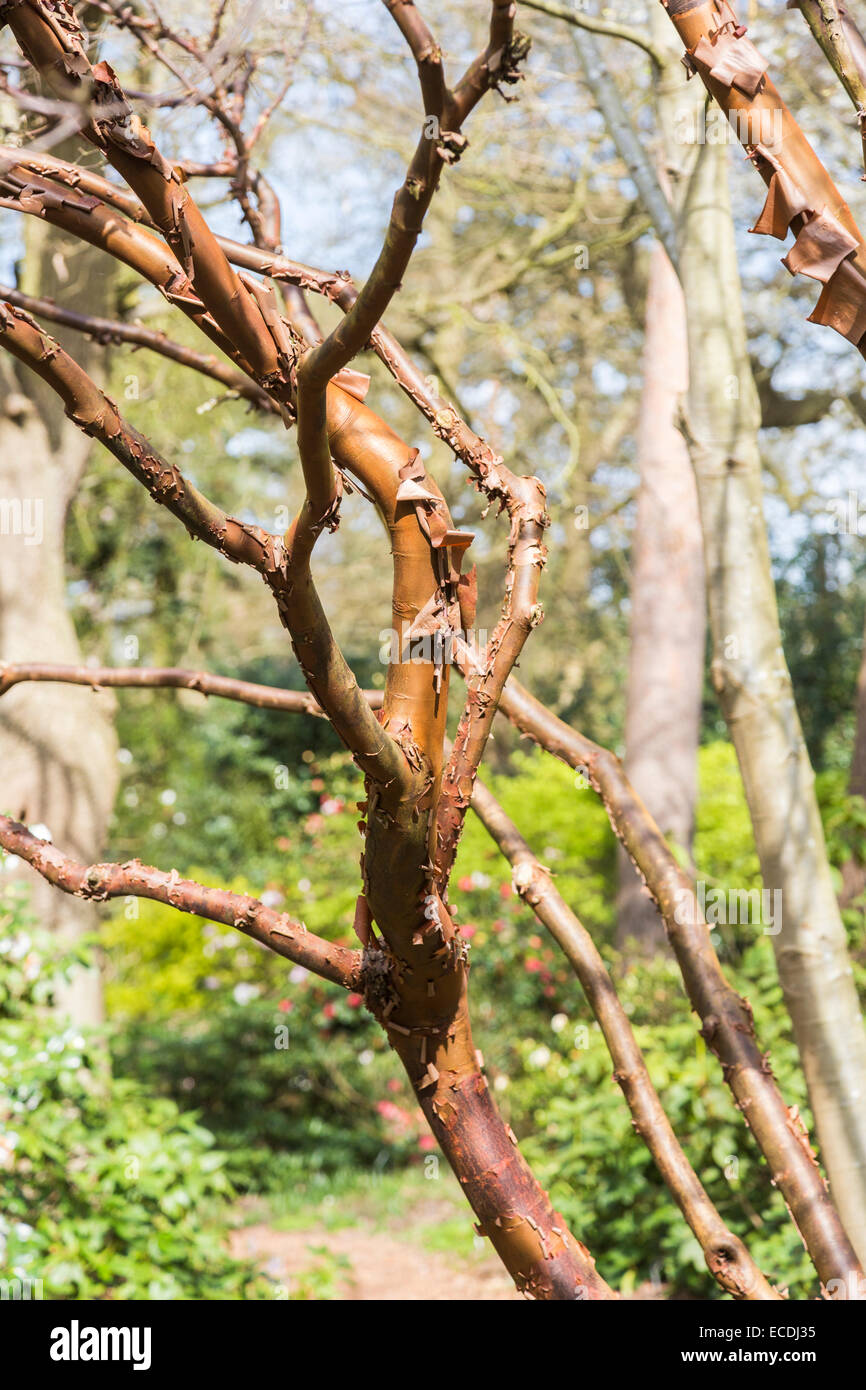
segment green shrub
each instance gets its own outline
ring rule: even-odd
[[[5,1279],[41,1280],[43,1296],[58,1299],[231,1299],[264,1295],[265,1286],[246,1265],[229,1257],[222,1242],[226,1203],[233,1191],[226,1175],[226,1159],[192,1112],[182,1113],[172,1101],[152,1095],[137,1081],[111,1078],[105,1035],[63,1027],[49,1009],[58,972],[71,963],[55,961],[50,940],[41,941],[28,921],[21,899],[7,887],[0,898],[0,1159],[4,1197],[0,1228],[0,1270]]]

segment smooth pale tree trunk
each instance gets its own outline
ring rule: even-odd
[[[772,938],[782,986],[803,1065],[831,1193],[861,1260],[866,1256],[866,1039],[838,904],[834,892],[814,787],[814,776],[803,737],[782,645],[764,516],[759,446],[760,407],[749,359],[728,186],[729,151],[723,144],[696,145],[682,213],[679,269],[687,307],[690,382],[687,403],[687,429],[697,485],[705,549],[714,684],[736,751],[753,825],[765,889],[781,893]],[[699,84],[683,84],[678,53],[659,85],[659,110],[670,162],[683,162],[683,114],[704,103]],[[653,19],[658,39],[671,52],[667,20],[659,5]]]
[[[643,384],[637,442],[640,482],[631,561],[631,624],[627,695],[625,771],[664,834],[690,857],[693,836],[705,638],[705,606],[702,541],[695,482],[688,449],[677,422],[688,380],[688,350],[685,307],[680,283],[661,244],[652,250],[647,294]],[[627,855],[620,848],[617,940],[623,949],[649,953],[664,947],[665,935],[663,920]]]
[[[0,366],[0,663],[37,660],[80,664],[82,656],[68,608],[64,567],[64,534],[68,507],[77,489],[89,450],[89,441],[65,419],[54,397],[31,373],[18,375],[6,355]],[[67,685],[23,685],[0,697],[0,798],[1,808],[30,825],[46,825],[54,841],[88,864],[102,854],[116,787],[117,765],[110,697]],[[98,312],[104,279],[88,278],[97,255],[65,245],[60,235],[35,222],[28,230],[28,291],[65,296]],[[13,869],[28,882],[32,907],[39,925],[57,934],[59,944],[72,945],[98,925],[94,906],[58,893],[22,862]],[[78,971],[60,994],[59,1010],[77,1024],[95,1024],[102,1019],[102,991],[98,970]],[[74,347],[81,358],[82,339],[74,339]]]

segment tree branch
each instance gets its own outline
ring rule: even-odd
[[[651,59],[657,70],[663,66],[663,58],[650,40],[637,30],[628,26],[595,17],[576,9],[569,9],[550,0],[519,0],[525,7],[561,20],[590,33],[624,40],[642,49]]]
[[[501,693],[500,709],[520,731],[580,773],[600,795],[613,828],[645,882],[662,915],[692,1005],[702,1022],[701,1034],[717,1059],[746,1123],[753,1132],[823,1283],[838,1278],[858,1277],[859,1263],[833,1206],[798,1112],[785,1106],[766,1056],[757,1045],[750,1006],[727,982],[711,942],[709,931],[692,882],[673,856],[659,828],[626,778],[619,759],[563,722],[512,678]]]
[[[866,244],[843,197],[769,77],[765,60],[747,37],[727,0],[663,0],[664,6],[686,48],[685,61],[725,113],[769,190],[764,207],[752,231],[784,241],[790,228],[797,239],[782,262],[791,274],[803,273],[821,283],[821,295],[808,321],[832,327],[854,344],[866,358]]]
[[[863,159],[866,166],[866,42],[856,24],[840,0],[789,0],[789,8],[799,8],[813,35],[856,109],[863,148]]]
[[[538,601],[539,584],[547,553],[542,541],[548,521],[544,488],[536,478],[516,478],[511,474],[507,481],[507,507],[511,520],[505,593],[501,617],[483,652],[479,655],[467,677],[468,697],[445,771],[437,815],[436,870],[438,890],[444,897],[476,776],[495,717],[501,692],[532,630],[544,617]],[[462,626],[470,630],[474,621],[474,595]],[[459,648],[462,640],[455,635],[453,640]]]
[[[234,927],[281,956],[346,989],[359,989],[362,981],[362,957],[359,951],[333,944],[307,931],[304,925],[269,908],[255,898],[181,879],[175,870],[167,873],[133,860],[123,864],[105,863],[84,867],[63,854],[49,842],[35,837],[26,827],[5,816],[0,816],[0,847],[30,864],[43,878],[66,893],[97,902],[128,896],[150,899],[215,922]]]
[[[670,1191],[704,1251],[707,1266],[722,1289],[737,1299],[776,1300],[781,1296],[769,1284],[740,1239],[728,1229],[681,1148],[654,1087],[630,1023],[611,978],[591,936],[555,888],[549,871],[538,862],[529,846],[490,790],[477,780],[472,797],[472,808],[513,868],[513,887],[551,934],[571,964],[601,1028],[614,1065],[614,1078],[622,1089],[633,1118],[635,1129],[646,1145]]]
[[[170,339],[163,332],[149,329],[138,323],[128,323],[71,311],[49,299],[34,297],[0,283],[0,298],[13,306],[79,332],[102,344],[127,343],[146,348],[181,365],[186,366],[224,385],[234,395],[248,400],[260,409],[280,415],[279,407],[268,395],[245,375],[212,356],[207,356]]]
[[[282,539],[226,515],[158,454],[146,439],[123,420],[114,404],[64,350],[19,309],[0,305],[0,343],[45,380],[63,401],[68,417],[86,433],[98,439],[157,500],[182,521],[190,533],[234,561],[256,568],[271,590],[309,687],[365,773],[389,786],[406,778],[406,759],[398,744],[384,730],[362,696],[354,676],[334,640],[308,571],[293,572]]]
[[[57,665],[39,662],[0,664],[0,697],[15,685],[26,682],[55,682],[89,687],[95,690],[102,688],[172,688],[193,690],[205,696],[220,697],[266,709],[320,716],[326,714],[311,693],[284,689],[214,674],[178,668],[123,668]],[[360,693],[371,710],[381,707],[383,696],[379,690],[365,690]]]

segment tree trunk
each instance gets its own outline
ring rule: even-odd
[[[713,646],[712,679],[736,750],[754,830],[765,889],[779,894],[769,930],[804,1070],[832,1195],[861,1260],[866,1254],[866,1042],[841,916],[831,878],[811,767],[784,658],[764,520],[758,435],[760,408],[749,359],[727,179],[728,151],[722,144],[699,144],[683,208],[679,268],[687,307],[690,377],[687,426],[696,478],[706,554],[708,600]],[[660,111],[670,161],[683,160],[681,115],[689,97],[680,76],[678,58],[661,83]],[[658,39],[671,51],[665,16],[658,7]],[[691,100],[702,105],[703,91],[693,83]]]
[[[53,394],[28,372],[18,372],[4,359],[0,373],[0,663],[33,660],[81,663],[82,657],[67,605],[64,566],[64,535],[67,509],[77,488],[90,443],[65,420]],[[79,688],[47,685],[14,687],[0,701],[1,808],[28,823],[47,826],[53,838],[88,863],[101,855],[116,788],[116,745],[111,720],[111,697]],[[51,295],[63,287],[68,304],[76,298],[98,313],[99,290],[86,272],[91,256],[39,222],[28,226],[28,290]],[[49,928],[67,946],[96,929],[97,919],[93,905],[59,894],[24,864],[15,869],[27,880],[38,925]],[[76,1024],[96,1024],[102,1019],[102,992],[98,970],[80,971],[60,990],[59,1008]],[[81,356],[81,340],[74,341]]]
[[[680,283],[661,244],[652,251],[647,295],[643,385],[637,445],[640,482],[631,567],[631,629],[627,695],[625,768],[628,776],[663,832],[690,856],[693,835],[705,637],[703,550],[694,476],[686,444],[677,426],[681,399],[689,383],[685,309]],[[660,949],[666,940],[663,921],[626,853],[619,848],[618,945],[647,953]]]

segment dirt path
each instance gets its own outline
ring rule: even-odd
[[[472,1301],[520,1299],[516,1290],[489,1247],[464,1261],[451,1254],[429,1249],[392,1233],[375,1229],[370,1223],[361,1222],[351,1227],[331,1231],[320,1229],[278,1231],[265,1223],[243,1227],[232,1233],[232,1250],[236,1256],[255,1259],[272,1278],[283,1282],[294,1297],[325,1297],[362,1301]]]

